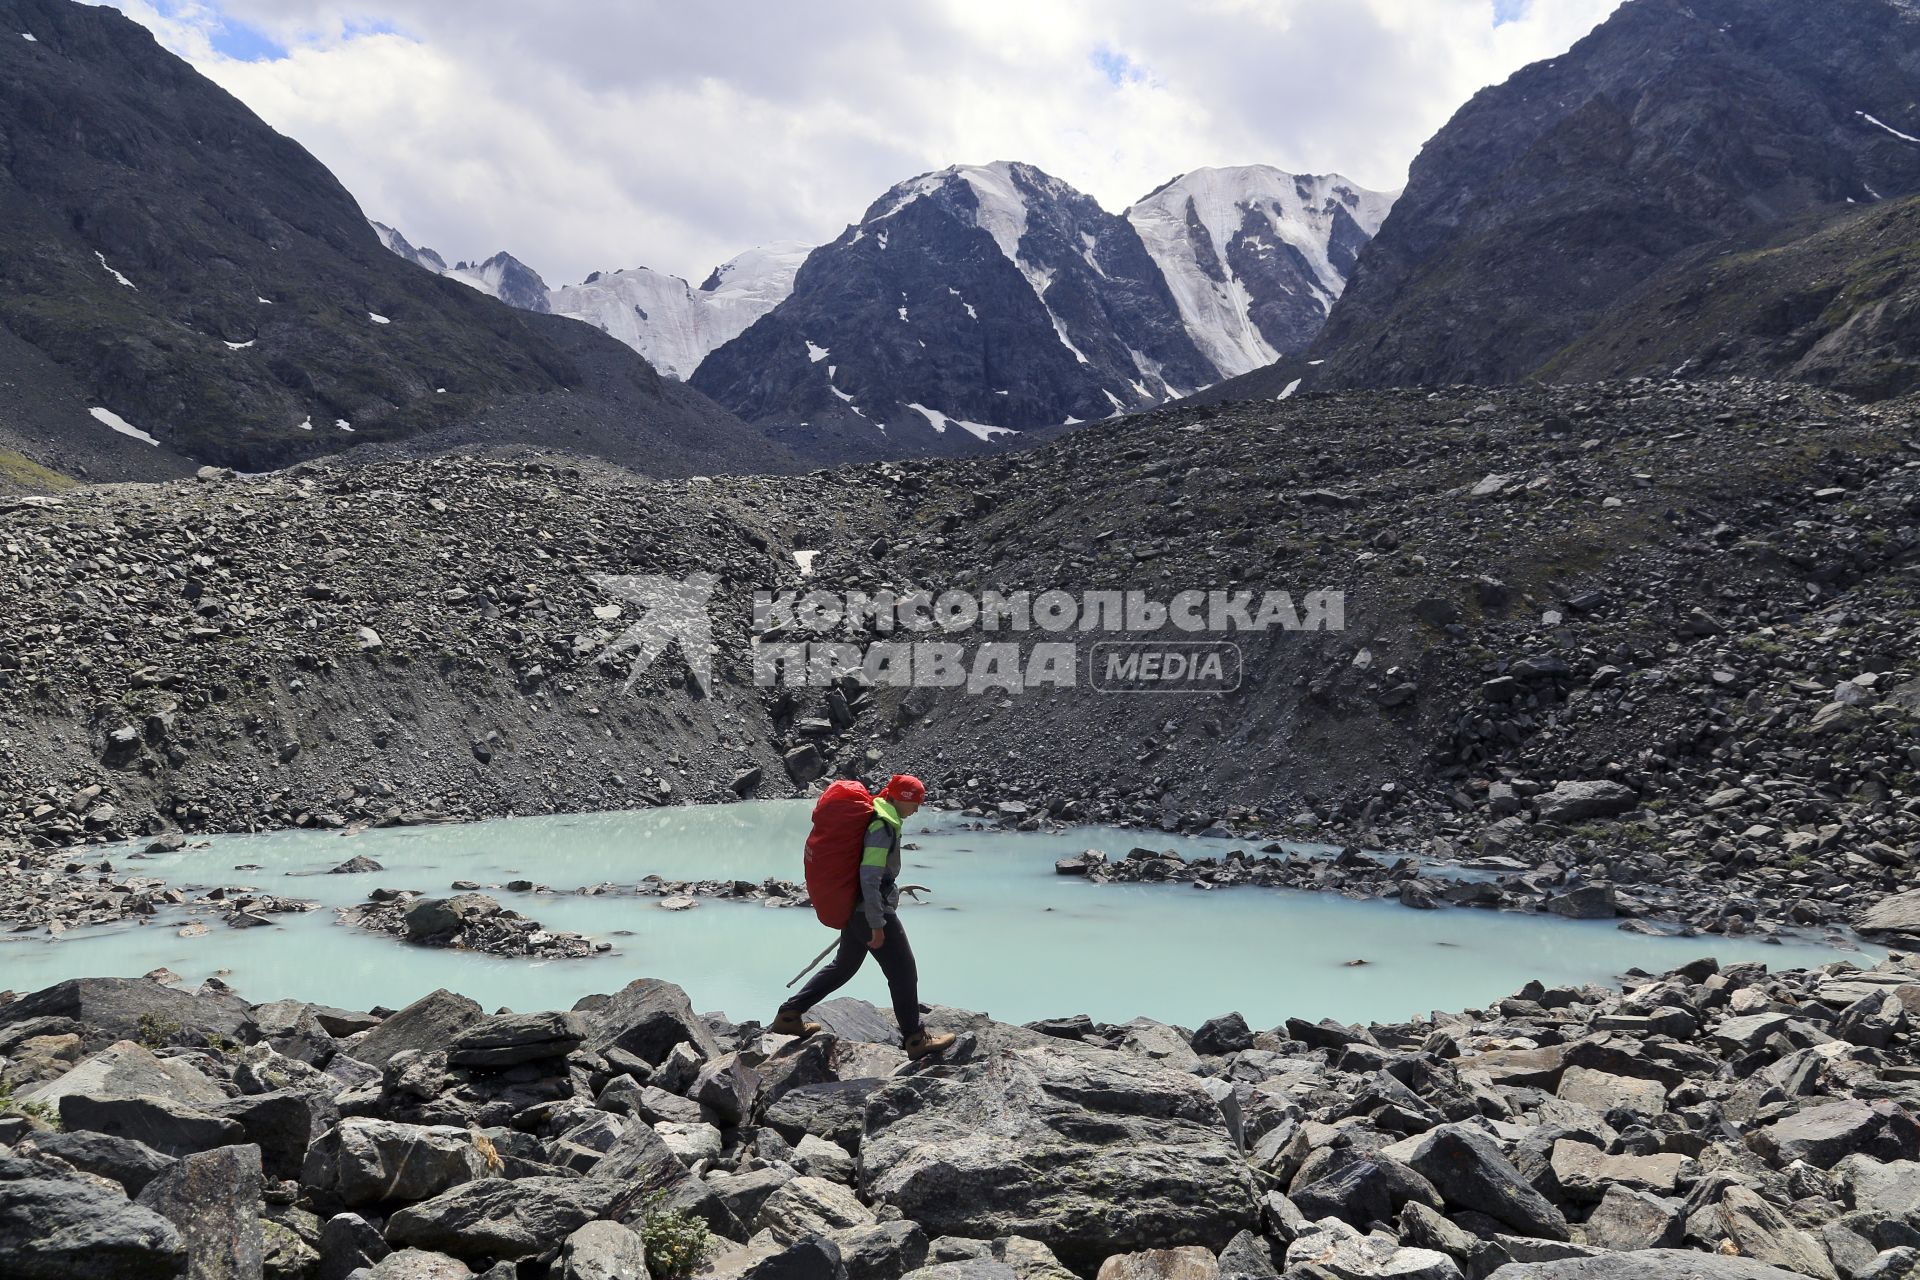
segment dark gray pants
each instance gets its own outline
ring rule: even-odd
[[[911,1035],[921,1028],[917,987],[917,967],[910,943],[896,913],[884,915],[884,945],[871,953],[876,957],[889,986],[893,1007],[903,1038]],[[826,999],[855,976],[869,953],[870,928],[861,910],[856,907],[852,921],[843,929],[835,956],[797,994],[782,1005],[780,1012],[802,1013]]]

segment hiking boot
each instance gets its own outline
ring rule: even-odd
[[[781,1010],[769,1028],[772,1033],[804,1038],[814,1035],[822,1030],[822,1024],[805,1020],[797,1011]]]
[[[955,1036],[947,1033],[929,1033],[923,1028],[906,1038],[904,1046],[910,1057],[917,1058],[930,1056],[943,1052],[955,1043]]]

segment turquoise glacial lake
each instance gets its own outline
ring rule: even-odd
[[[294,997],[346,1007],[400,1006],[439,986],[462,992],[489,1008],[561,1008],[646,975],[685,986],[698,1009],[769,1020],[790,978],[834,937],[807,911],[712,899],[678,912],[631,891],[649,873],[672,879],[800,879],[808,803],[768,802],[500,820],[468,825],[214,837],[205,847],[131,860],[131,845],[106,851],[121,874],[158,877],[179,888],[241,885],[323,903],[322,911],[276,917],[272,928],[231,929],[205,907],[166,911],[145,921],[45,935],[0,935],[0,985],[24,993],[72,976],[137,976],[164,966],[192,984],[217,974],[252,1001]],[[909,821],[906,881],[930,887],[929,901],[902,910],[920,964],[922,1001],[980,1010],[1009,1022],[1082,1012],[1107,1022],[1145,1016],[1189,1026],[1234,1009],[1258,1029],[1292,1016],[1363,1023],[1486,1005],[1536,978],[1547,984],[1611,982],[1632,966],[1658,972],[1706,955],[1785,968],[1849,958],[1868,965],[1883,953],[1832,936],[1767,943],[1755,937],[1650,938],[1601,923],[1456,908],[1428,912],[1310,892],[1256,888],[1201,891],[1186,885],[1095,885],[1053,873],[1054,859],[1094,847],[1117,859],[1138,844],[1206,857],[1256,845],[1090,826],[1053,834],[973,830],[956,815],[930,812]],[[585,960],[532,962],[415,946],[338,925],[331,909],[360,901],[376,886],[446,893],[455,879],[495,886],[524,877],[554,892],[495,892],[501,902],[549,926],[611,941],[614,952]],[[887,1004],[879,967],[870,963],[843,993]],[[383,864],[377,874],[318,875],[358,854]],[[179,927],[198,917],[211,929],[205,936],[179,937]],[[589,897],[576,889],[610,882],[621,892]]]

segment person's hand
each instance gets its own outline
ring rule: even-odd
[[[872,930],[868,945],[870,950],[878,950],[883,946],[885,938],[884,928],[876,928]]]

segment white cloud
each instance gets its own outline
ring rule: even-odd
[[[1206,164],[1268,163],[1299,171],[1337,171],[1372,187],[1397,187],[1420,144],[1473,92],[1538,58],[1557,55],[1614,9],[1619,0],[1538,0],[1519,8],[1486,0],[921,0],[850,0],[808,7],[769,0],[694,6],[663,0],[587,0],[535,5],[509,0],[116,0],[163,41],[329,165],[369,212],[453,259],[510,250],[559,285],[595,270],[646,264],[694,278],[743,248],[774,239],[828,240],[898,179],[957,162],[1027,159],[1119,210],[1174,174]],[[231,51],[255,52],[261,34],[288,52],[280,59],[241,61]]]

